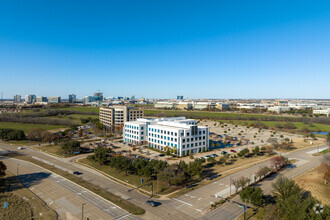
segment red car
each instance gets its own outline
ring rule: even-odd
[[[231,152],[236,153],[236,151],[234,150],[230,150]]]

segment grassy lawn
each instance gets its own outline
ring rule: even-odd
[[[24,186],[15,176],[8,172],[6,172],[5,180],[5,184],[1,184],[0,191],[0,219],[57,219],[57,215],[56,212],[48,207],[45,202],[38,197],[26,188]],[[9,204],[8,208],[4,208],[2,204],[5,202],[8,202]],[[42,216],[39,214],[42,213]]]
[[[323,204],[325,204],[330,205],[330,199],[329,201],[330,195],[330,188],[329,186],[324,184],[323,175],[317,171],[319,167],[317,167],[310,170],[295,178],[296,183],[304,190],[309,191],[312,195],[312,196],[318,200]]]
[[[75,155],[71,154],[64,154],[63,149],[62,151],[61,146],[57,145],[41,145],[43,146],[39,146],[33,147],[33,148],[37,149],[46,153],[52,154],[52,155],[60,157],[71,157]]]
[[[217,117],[220,119],[226,119],[226,117],[241,117],[243,118],[254,117],[262,119],[263,118],[275,117],[279,117],[281,118],[286,117],[286,116],[274,115],[255,114],[247,113],[234,113],[220,112],[200,111],[191,111],[171,110],[162,110],[150,109],[146,109],[145,111],[144,109],[144,114],[150,116],[156,116],[159,114],[164,114],[169,117],[175,116],[186,115],[193,118],[196,117]],[[287,116],[288,117],[293,117],[291,116]]]
[[[13,141],[4,141],[5,144],[8,144],[16,146],[30,146],[39,144],[39,142],[35,141],[31,141],[21,140],[17,141],[11,140]]]
[[[97,107],[85,106],[87,107],[78,106],[76,107],[67,107],[57,108],[53,108],[51,109],[66,110],[73,110],[83,112],[92,112],[99,113],[99,108]]]
[[[0,122],[0,128],[8,128],[17,129],[21,129],[26,133],[33,129],[39,128],[45,130],[50,130],[54,129],[63,128],[65,129],[63,125],[56,125],[38,124],[26,124],[20,123],[4,122]]]
[[[70,114],[72,115],[67,115],[59,117],[60,116],[51,116],[46,118],[51,118],[66,119],[71,120],[74,124],[79,125],[81,124],[81,120],[79,119],[84,119],[88,118],[97,119],[99,118],[99,115],[90,115],[74,114]]]
[[[257,121],[248,120],[244,120],[244,118],[248,119],[250,117],[254,117],[259,119],[257,120],[264,123],[270,127],[274,127],[276,123],[283,124],[287,123],[284,121],[265,121],[263,120],[271,117],[280,118],[286,117],[291,118],[296,116],[290,116],[268,115],[260,114],[230,113],[220,112],[198,111],[191,111],[169,110],[153,110],[148,109],[143,112],[147,116],[153,116],[164,115],[169,117],[178,116],[184,116],[192,118],[205,117],[217,117],[217,120],[223,121],[228,123],[230,121],[234,124],[243,125],[247,122],[249,124],[254,123]],[[319,130],[324,131],[330,131],[330,125],[321,124],[317,123],[313,123],[313,126],[310,126],[301,122],[291,122],[299,129],[306,127],[314,132]],[[239,120],[230,120],[225,117],[237,117]]]
[[[133,204],[128,201],[121,198],[113,194],[102,188],[84,180],[74,175],[59,169],[47,164],[24,155],[18,154],[11,154],[5,155],[9,157],[14,157],[14,158],[27,161],[33,163],[51,171],[87,189],[102,197],[107,200],[114,203],[125,210],[133,214],[137,215],[141,215],[145,213],[145,210]]]
[[[141,186],[141,178],[145,179],[144,180],[144,184],[153,182],[154,188],[154,194],[165,194],[172,192],[179,188],[173,186],[168,189],[161,191],[161,188],[164,187],[165,189],[165,184],[159,181],[158,184],[158,188],[157,185],[157,181],[155,180],[147,180],[147,178],[142,176],[133,175],[129,174],[126,177],[124,172],[120,172],[109,166],[103,165],[103,166],[91,161],[86,158],[82,159],[80,159],[79,162],[93,167],[94,168],[103,172],[115,178],[137,187]],[[144,186],[140,188],[143,189],[151,193],[151,186]]]

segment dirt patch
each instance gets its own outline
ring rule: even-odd
[[[325,186],[322,176],[323,175],[318,172],[318,167],[317,167],[295,178],[296,183],[303,189],[307,191],[311,192],[312,196],[316,198],[316,199],[320,201],[324,204],[330,205],[330,189],[329,184]]]

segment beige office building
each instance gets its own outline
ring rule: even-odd
[[[143,118],[143,110],[135,109],[135,107],[125,106],[112,106],[110,107],[102,107],[100,108],[99,117],[100,123],[109,128],[112,128],[121,129],[125,122],[130,121],[134,121],[139,118]]]

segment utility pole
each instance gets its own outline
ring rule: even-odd
[[[85,203],[82,203],[82,215],[81,219],[83,220],[84,208]]]
[[[230,177],[230,198],[231,196],[231,175]]]
[[[17,178],[19,174],[18,169],[20,164],[17,164]]]
[[[244,201],[245,206],[244,207],[244,220],[246,220],[246,210],[247,212],[246,207],[246,198]]]

